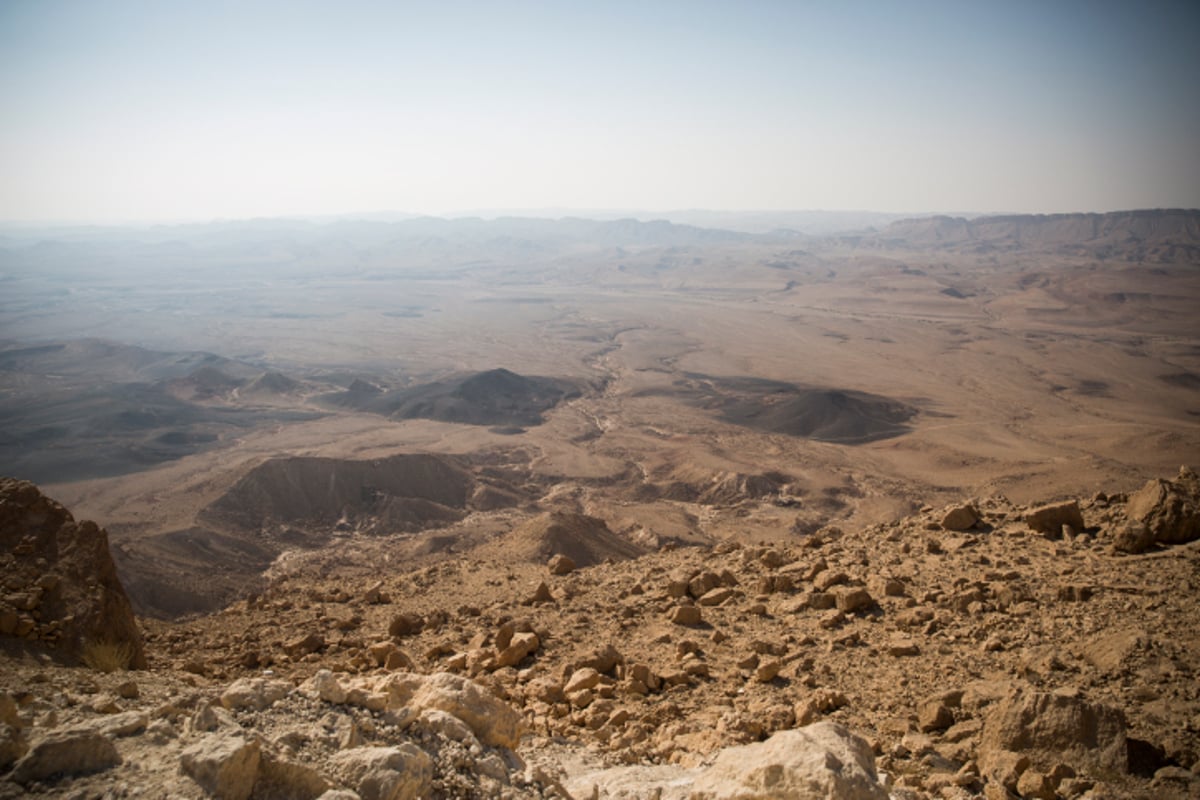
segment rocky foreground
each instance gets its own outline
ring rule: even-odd
[[[724,542],[590,564],[561,553],[532,563],[509,545],[388,564],[386,538],[343,548],[373,570],[337,569],[326,551],[281,572],[268,590],[215,614],[180,623],[141,620],[142,638],[97,549],[103,534],[20,481],[0,482],[0,645],[0,797],[363,798],[469,797],[850,798],[1184,798],[1200,796],[1200,541],[1200,479],[1186,469],[1128,496],[1104,494],[1030,509],[990,496],[858,532],[827,528],[772,546]],[[554,524],[598,542],[613,534],[589,518],[563,513]],[[78,571],[84,553],[97,564],[94,578]],[[144,655],[148,669],[128,671]]]

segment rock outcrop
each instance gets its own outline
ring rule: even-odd
[[[1181,468],[1175,481],[1160,479],[1151,480],[1129,498],[1126,507],[1128,517],[1139,522],[1146,527],[1154,541],[1167,544],[1186,543],[1200,538],[1200,476],[1186,466]]]
[[[42,494],[33,483],[0,477],[0,571],[4,574],[0,608],[0,639],[18,640],[15,644],[43,648],[70,664],[88,661],[101,668],[145,668],[146,662],[142,639],[128,598],[118,577],[109,549],[107,533],[91,521],[77,522],[63,506]]]

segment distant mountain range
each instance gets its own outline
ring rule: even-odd
[[[1034,250],[1148,261],[1200,261],[1200,210],[1162,209],[1129,211],[1098,214],[1006,215],[969,218],[942,216],[898,221],[879,232],[856,240],[859,244],[889,248],[908,247],[928,249],[969,250],[979,252],[1023,250]]]

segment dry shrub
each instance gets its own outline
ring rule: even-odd
[[[133,659],[134,653],[133,646],[125,642],[98,641],[85,643],[82,650],[82,661],[89,668],[106,673],[127,670]]]

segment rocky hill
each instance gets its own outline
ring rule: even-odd
[[[537,544],[537,560],[505,538],[398,562],[397,539],[359,536],[278,564],[267,588],[216,613],[173,623],[145,620],[147,670],[109,673],[10,655],[0,675],[0,797],[170,794],[187,798],[643,797],[912,798],[1190,798],[1200,791],[1200,637],[1194,624],[1200,576],[1200,479],[1187,469],[1137,490],[1021,507],[1000,496],[974,498],[859,531],[827,527],[773,547],[730,540],[708,547],[665,547],[642,555],[550,554],[539,547],[608,542],[611,532],[586,517],[546,516],[511,533],[513,543]]]

